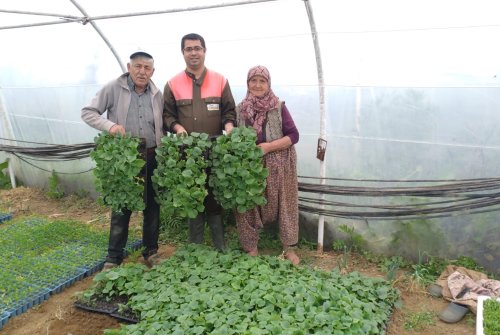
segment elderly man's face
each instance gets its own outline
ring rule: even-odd
[[[127,65],[128,70],[130,74],[132,80],[137,88],[142,89],[146,87],[154,72],[154,63],[153,59],[142,57],[138,57],[131,60]]]

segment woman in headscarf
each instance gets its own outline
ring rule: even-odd
[[[264,165],[269,171],[265,193],[267,204],[263,206],[259,206],[244,213],[235,213],[240,242],[243,248],[249,255],[257,256],[259,234],[264,224],[277,222],[279,226],[279,233],[283,248],[283,256],[294,264],[299,264],[300,260],[295,251],[298,241],[298,189],[296,152],[294,145],[299,141],[299,134],[294,122],[284,102],[279,100],[272,90],[270,73],[265,66],[255,66],[249,70],[247,77],[247,95],[237,107],[238,125],[254,128],[257,133],[257,145],[262,149]]]

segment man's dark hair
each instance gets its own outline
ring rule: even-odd
[[[198,40],[201,42],[201,46],[205,49],[206,47],[204,38],[200,35],[195,33],[191,33],[182,37],[181,44],[181,50],[184,50],[185,40]]]

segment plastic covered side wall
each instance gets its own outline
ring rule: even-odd
[[[500,160],[500,136],[497,130],[500,118],[496,111],[500,106],[500,97],[495,88],[334,88],[328,92],[328,109],[336,112],[328,115],[327,177],[392,180],[457,179],[492,177],[497,176],[497,164]],[[500,273],[500,247],[498,223],[499,215],[495,212],[469,215],[461,213],[453,217],[438,219],[400,220],[358,220],[326,217],[325,248],[331,248],[336,239],[348,239],[347,235],[338,230],[340,225],[352,227],[361,235],[371,250],[389,255],[402,255],[416,261],[422,256],[439,256],[453,259],[462,255],[472,257],[491,272]],[[310,163],[314,158],[315,136],[301,136],[300,175],[316,175]],[[395,204],[419,200],[408,198],[394,198],[337,196],[327,199],[340,202],[364,204]],[[317,216],[301,213],[302,231],[312,240],[316,241]],[[378,184],[355,182],[335,182],[342,185],[373,186]],[[298,122],[302,129],[308,125],[305,114],[302,122]],[[380,182],[378,186],[388,186]],[[303,195],[311,197],[310,193]]]

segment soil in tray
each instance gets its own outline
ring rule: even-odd
[[[74,304],[75,307],[88,311],[93,312],[107,314],[111,314],[117,312],[120,304],[126,304],[129,299],[125,296],[119,297],[113,297],[107,301],[105,298],[94,298],[90,300],[77,300]]]

